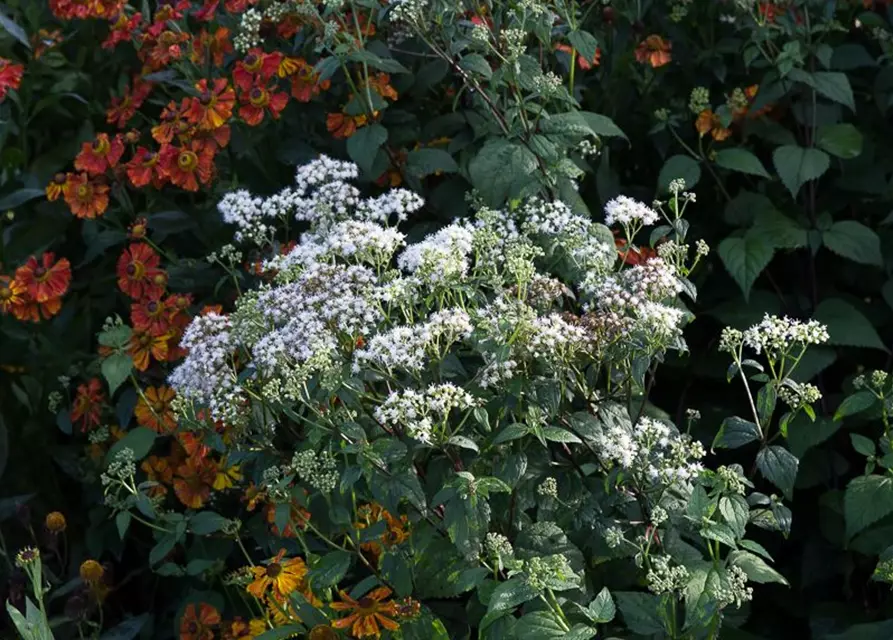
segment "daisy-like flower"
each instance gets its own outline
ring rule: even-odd
[[[203,130],[212,130],[220,127],[231,118],[235,102],[235,92],[225,78],[218,78],[211,81],[210,86],[208,80],[204,79],[200,80],[195,86],[199,96],[192,99],[190,108],[187,114],[188,120]]]
[[[150,183],[156,188],[160,188],[163,186],[166,176],[160,163],[160,154],[144,147],[139,146],[133,156],[126,164],[126,173],[132,185],[137,188],[144,187]]]
[[[390,76],[386,73],[380,72],[369,78],[368,86],[382,97],[394,101],[398,100],[398,93],[390,84]]]
[[[45,189],[46,196],[49,201],[54,201],[64,194],[63,193],[65,188],[72,175],[71,173],[56,173]]]
[[[170,330],[172,310],[168,308],[165,302],[159,299],[144,299],[131,304],[131,320],[134,328],[141,331],[145,331],[152,335],[159,335],[166,334]]]
[[[17,268],[15,279],[26,288],[30,297],[37,302],[42,303],[52,299],[58,298],[65,294],[71,281],[71,271],[70,264],[67,258],[62,258],[56,261],[54,252],[45,252],[39,261],[35,256],[29,257],[25,264]]]
[[[657,68],[665,65],[671,62],[672,58],[671,53],[671,43],[665,40],[660,36],[656,34],[651,34],[640,43],[635,52],[636,60],[641,63],[647,63],[653,68]]]
[[[191,603],[185,609],[180,624],[180,640],[211,640],[215,637],[214,628],[221,623],[221,617],[217,609],[206,603],[195,604]]]
[[[385,601],[392,593],[391,589],[384,587],[379,587],[357,600],[355,600],[342,590],[339,594],[343,602],[334,602],[329,606],[336,611],[351,611],[349,616],[333,621],[332,626],[337,629],[350,629],[350,634],[357,638],[372,637],[380,637],[382,628],[391,631],[399,630],[399,624],[392,618],[397,616],[398,612],[397,604],[393,601]]]
[[[253,640],[268,630],[266,622],[262,619],[254,619],[246,621],[236,617],[229,625],[223,633],[223,640]]]
[[[80,422],[81,430],[86,431],[100,424],[102,408],[105,397],[100,380],[93,377],[88,383],[79,385],[69,417],[74,424]]]
[[[173,184],[187,191],[198,191],[200,184],[206,185],[211,181],[213,170],[214,147],[210,145],[204,145],[197,141],[193,141],[180,147],[170,146],[162,151],[161,163],[165,174]]]
[[[37,323],[44,319],[49,319],[58,314],[61,309],[62,303],[61,298],[52,298],[44,302],[39,303],[29,296],[26,289],[22,302],[13,306],[11,310],[14,317],[20,321]]]
[[[73,215],[79,218],[93,219],[101,215],[106,211],[109,201],[109,186],[103,182],[91,179],[87,173],[81,173],[70,177],[64,186],[62,192],[65,201],[68,205]]]
[[[212,34],[202,29],[197,38],[193,39],[193,49],[190,57],[195,64],[203,65],[208,57],[214,67],[222,67],[224,63],[224,56],[233,51],[233,45],[230,37],[231,33],[229,29],[225,27],[218,27],[216,31]]]
[[[142,21],[142,15],[139,11],[128,17],[125,13],[121,13],[110,19],[110,30],[108,35],[101,45],[103,49],[113,49],[120,43],[131,40],[133,33],[140,25]]]
[[[250,91],[258,81],[264,83],[277,74],[282,57],[282,53],[266,53],[257,47],[250,50],[244,58],[236,63],[233,73],[233,82],[241,91],[246,92]]]
[[[342,112],[336,112],[327,114],[326,124],[327,130],[335,139],[345,139],[350,137],[356,132],[358,128],[364,126],[367,122],[367,118],[365,115],[351,116]]]
[[[241,481],[243,478],[240,465],[236,464],[228,464],[227,459],[223,458],[218,464],[215,479],[212,485],[215,491],[219,491],[234,488],[237,482]]]
[[[139,425],[147,427],[161,434],[169,433],[176,428],[176,419],[171,404],[175,396],[174,390],[164,385],[157,387],[147,387],[139,397],[134,410],[134,415]]]
[[[211,490],[216,474],[215,465],[209,461],[192,457],[188,459],[176,469],[175,476],[173,481],[174,491],[181,503],[190,508],[198,509],[205,505],[210,497]]]
[[[730,137],[732,133],[730,129],[723,126],[719,116],[710,109],[707,109],[700,112],[695,124],[696,129],[701,137],[705,136],[709,133],[715,141],[723,141]]]
[[[152,70],[159,70],[182,57],[183,51],[183,45],[189,41],[191,37],[189,33],[164,30],[155,37],[152,32],[147,31],[143,36],[142,46],[140,50],[140,56]]]
[[[27,291],[26,286],[14,278],[6,275],[0,275],[0,311],[4,314],[9,313],[12,308],[24,304]]]
[[[589,70],[594,66],[599,66],[602,52],[600,48],[597,48],[595,55],[592,60],[588,60],[577,52],[577,64],[581,70],[585,71]],[[555,45],[555,50],[571,55],[574,50],[572,46],[560,43]]]
[[[152,89],[153,83],[143,81],[138,77],[134,79],[132,86],[126,87],[123,96],[117,96],[112,99],[110,107],[106,110],[106,119],[108,124],[113,124],[120,128],[124,128],[148,96]]]
[[[10,60],[5,58],[0,58],[0,101],[4,100],[9,90],[19,88],[24,73],[24,69],[23,65],[14,63]]]
[[[168,358],[169,350],[168,345],[169,335],[165,334],[156,336],[147,331],[135,329],[128,344],[128,352],[131,356],[133,360],[133,366],[139,371],[144,371],[148,369],[152,358],[159,362],[165,362]]]
[[[180,104],[171,101],[162,111],[160,115],[160,123],[152,127],[151,132],[153,139],[160,144],[168,144],[172,142],[177,135],[181,135],[191,130],[187,117],[191,103],[188,99],[184,99]]]
[[[117,267],[118,286],[126,294],[135,299],[159,299],[163,293],[166,283],[164,273],[159,266],[161,257],[146,243],[134,243],[124,250],[118,260]],[[158,276],[162,276],[160,286]]]
[[[74,164],[76,169],[86,172],[91,175],[99,175],[117,166],[124,150],[124,145],[120,135],[110,139],[108,134],[100,133],[92,143],[88,142],[83,143],[82,149],[75,159]]]
[[[240,102],[239,116],[250,126],[256,126],[262,122],[267,111],[273,119],[278,119],[281,112],[287,104],[289,98],[287,93],[266,88],[263,82],[259,82],[248,91],[242,91],[239,98]]]
[[[291,79],[291,96],[300,102],[305,103],[310,101],[312,97],[317,95],[323,90],[327,90],[331,84],[329,79],[320,82],[319,78],[319,74],[314,71],[314,67],[302,58],[291,58],[295,68],[288,74]]]
[[[301,557],[285,558],[285,550],[281,549],[277,555],[271,559],[263,566],[255,566],[250,568],[254,578],[246,588],[248,592],[259,599],[263,598],[268,591],[279,597],[285,597],[299,589],[308,572],[307,566]]]

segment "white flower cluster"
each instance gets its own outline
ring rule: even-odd
[[[299,477],[302,481],[325,494],[333,491],[340,480],[335,457],[326,450],[318,454],[310,449],[295,453],[291,463],[291,468]]]
[[[749,328],[743,332],[743,342],[758,354],[764,351],[770,359],[776,359],[795,346],[802,348],[827,342],[829,338],[827,327],[815,320],[804,322],[785,317],[771,316],[767,313],[761,322]]]
[[[687,569],[683,565],[670,566],[671,557],[666,555],[653,555],[648,558],[649,564],[649,570],[646,576],[646,580],[649,590],[656,595],[660,595],[683,589],[686,585],[690,577]]]
[[[706,455],[703,446],[697,441],[693,441],[687,436],[678,433],[665,423],[643,416],[631,430],[617,421],[601,431],[596,438],[596,447],[603,462],[607,464],[617,464],[624,469],[641,475],[650,482],[669,485],[677,482],[688,483],[703,471],[703,465],[698,461]]]
[[[443,428],[451,411],[455,409],[466,410],[476,405],[477,401],[471,394],[451,383],[445,383],[430,386],[421,391],[410,389],[391,393],[386,399],[383,404],[375,409],[374,416],[378,421],[387,426],[404,428],[410,437],[427,444],[433,442],[434,437],[442,434],[435,432],[435,428]]]
[[[397,326],[387,331],[374,335],[365,347],[354,354],[354,371],[359,372],[363,366],[372,366],[390,372],[399,369],[415,372],[422,370],[426,365],[429,357],[434,359],[445,354],[455,342],[468,337],[473,329],[469,314],[461,309],[447,309],[431,314],[425,322],[407,326]]]
[[[266,221],[268,211],[263,208],[263,199],[253,196],[247,190],[237,190],[237,191],[226,194],[218,204],[218,209],[226,223],[233,224],[238,228],[234,235],[235,240],[239,242],[249,241],[259,245],[269,240],[273,228]]]
[[[423,21],[424,12],[428,5],[427,0],[389,0],[388,4],[390,8],[390,22],[414,24],[421,24]]]
[[[751,600],[753,596],[753,588],[747,586],[748,577],[745,571],[739,567],[734,565],[726,568],[726,572],[725,579],[718,585],[713,588],[713,597],[717,599],[720,607],[722,607],[734,604],[736,608],[740,608],[742,604]]]
[[[655,224],[658,220],[658,213],[648,206],[634,199],[624,196],[618,196],[608,202],[605,206],[605,222],[609,225],[619,224],[623,226],[649,226]]]
[[[818,401],[822,398],[822,394],[816,386],[809,383],[799,383],[788,378],[778,389],[777,394],[780,399],[791,408],[796,409],[812,404]]]
[[[252,48],[261,45],[260,30],[261,24],[263,21],[263,14],[258,10],[254,8],[250,8],[242,14],[238,32],[233,41],[234,47],[238,52],[245,52]]]
[[[469,228],[454,223],[427,237],[421,242],[411,245],[399,256],[397,261],[400,268],[418,278],[431,287],[449,286],[461,282],[466,276],[470,267],[469,257],[473,247],[473,236]]]

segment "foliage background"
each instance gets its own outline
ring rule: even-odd
[[[890,149],[893,97],[891,9],[885,2],[794,1],[754,4],[725,2],[643,2],[583,3],[573,9],[600,46],[600,64],[585,73],[577,66],[574,93],[583,110],[610,118],[625,135],[602,129],[604,147],[581,184],[580,198],[596,216],[605,201],[622,192],[649,201],[682,174],[699,199],[689,215],[692,236],[704,238],[715,249],[698,282],[697,320],[686,333],[692,357],[666,364],[653,385],[651,400],[681,422],[686,407],[701,410],[700,439],[710,444],[726,415],[747,413],[743,396],[724,379],[725,361],[715,348],[722,325],[744,328],[769,313],[818,318],[829,325],[832,341],[803,364],[802,380],[815,382],[824,392],[817,422],[791,424],[787,445],[800,458],[789,537],[761,539],[792,586],[758,585],[747,630],[727,637],[781,638],[791,634],[834,639],[890,636],[889,623],[867,629],[855,625],[893,619],[888,584],[871,580],[878,556],[889,546],[893,497],[876,524],[851,538],[843,515],[846,485],[865,470],[865,457],[852,447],[851,434],[881,437],[880,407],[834,420],[840,402],[853,391],[852,377],[863,370],[890,369],[893,310],[891,203],[893,199],[893,159]],[[127,304],[115,287],[115,263],[135,214],[147,216],[151,239],[170,255],[170,289],[195,293],[197,301],[226,301],[232,292],[221,269],[202,261],[229,236],[216,211],[217,195],[235,183],[266,194],[291,180],[294,166],[321,152],[358,159],[350,141],[332,139],[325,116],[346,104],[348,89],[339,84],[309,104],[291,102],[280,119],[257,128],[234,127],[231,145],[219,159],[216,192],[135,194],[129,205],[120,193],[102,219],[78,221],[61,201],[46,202],[43,189],[57,172],[68,170],[81,145],[107,127],[104,116],[109,96],[119,94],[139,64],[132,50],[116,49],[113,55],[96,46],[109,29],[103,20],[56,21],[45,3],[12,1],[3,10],[2,55],[27,63],[26,79],[15,97],[1,104],[0,204],[3,272],[48,249],[70,258],[75,277],[58,318],[35,326],[0,317],[0,462],[4,496],[0,510],[8,550],[27,538],[26,523],[63,506],[72,533],[72,557],[114,556],[122,591],[115,597],[120,617],[155,607],[164,582],[140,575],[145,540],[122,544],[102,519],[94,473],[82,461],[83,441],[62,418],[56,426],[45,408],[58,376],[76,370],[84,377],[98,374],[95,337],[107,315],[127,312]],[[455,169],[422,178],[403,168],[407,185],[421,191],[430,202],[413,233],[420,234],[465,212],[464,194],[470,186],[485,187],[496,164],[481,164],[481,150],[492,131],[467,114],[481,110],[448,67],[433,60],[410,58],[408,74],[393,74],[400,98],[381,119],[393,151],[409,151],[448,133]],[[729,138],[699,132],[689,104],[694,87],[708,88],[710,105]],[[672,42],[672,62],[656,68],[636,61],[636,48],[651,33]],[[749,110],[769,109],[762,118],[735,120],[725,97],[757,85]],[[34,60],[35,33],[61,28],[63,40]],[[722,452],[720,460],[751,466],[753,451]],[[123,417],[137,399],[124,393],[113,410]],[[558,52],[554,68],[567,79],[569,57]],[[457,127],[452,122],[454,108],[466,115]],[[387,166],[388,158],[374,152],[380,170]],[[163,102],[145,107],[155,118]],[[560,28],[556,41],[574,43]]]

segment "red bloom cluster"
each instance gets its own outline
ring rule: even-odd
[[[6,58],[0,58],[0,101],[4,100],[7,94],[10,89],[19,89],[24,71],[23,65],[14,63]]]
[[[54,253],[46,252],[39,258],[32,256],[16,270],[14,276],[0,275],[0,314],[11,314],[19,320],[35,322],[55,316],[61,308],[61,299],[67,291],[71,280],[70,262],[64,257],[56,261]]]
[[[96,18],[107,18],[115,16],[121,12],[125,4],[125,0],[50,0],[50,8],[54,16],[62,20]]]

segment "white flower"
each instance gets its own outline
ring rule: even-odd
[[[647,226],[655,224],[658,220],[658,214],[650,207],[638,201],[626,196],[618,196],[607,203],[605,207],[606,216],[605,221],[609,226],[614,224],[629,225],[634,223]]]

